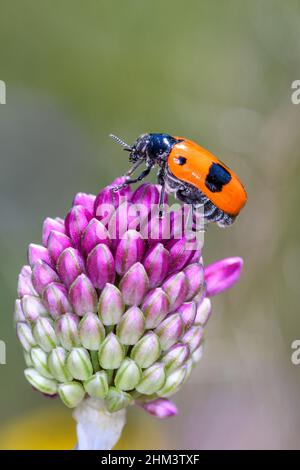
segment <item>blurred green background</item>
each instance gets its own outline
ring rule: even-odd
[[[236,223],[227,229],[210,226],[206,235],[203,257],[206,263],[222,257],[239,255],[245,259],[243,277],[232,290],[213,300],[214,313],[208,326],[205,356],[176,399],[181,414],[169,421],[159,423],[139,410],[130,410],[130,422],[120,447],[209,449],[220,448],[299,448],[300,414],[300,368],[291,364],[291,342],[300,337],[299,292],[300,247],[299,243],[300,107],[291,103],[291,83],[300,77],[300,3],[296,0],[209,0],[165,0],[89,1],[67,0],[2,0],[0,20],[0,78],[7,84],[7,105],[0,105],[0,201],[1,221],[0,244],[0,337],[7,344],[7,365],[0,366],[0,448],[35,447],[71,447],[73,438],[70,414],[58,402],[46,399],[32,390],[23,377],[24,364],[20,346],[15,338],[12,318],[18,271],[26,261],[26,248],[29,242],[40,242],[42,220],[47,216],[64,216],[76,191],[96,192],[128,168],[127,156],[107,137],[111,131],[131,143],[142,132],[162,131],[192,138],[215,153],[237,172],[247,188],[249,201]]]

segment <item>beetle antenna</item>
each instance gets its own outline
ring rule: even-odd
[[[132,149],[132,147],[125,142],[120,138],[112,134],[110,134],[109,137],[110,137],[116,142],[122,146],[123,146],[125,150],[131,151]]]

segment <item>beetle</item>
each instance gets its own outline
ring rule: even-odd
[[[220,226],[231,225],[247,201],[247,194],[242,184],[236,175],[214,155],[196,143],[183,137],[172,136],[164,133],[150,133],[139,136],[132,147],[114,135],[110,135],[116,142],[123,146],[126,151],[130,152],[128,160],[134,164],[125,175],[127,179],[123,184],[115,187],[115,191],[133,183],[143,180],[157,164],[159,168],[157,176],[158,183],[161,187],[159,206],[159,213],[161,217],[165,192],[174,194],[176,198],[192,207],[192,211],[196,210],[199,206],[203,206],[204,219],[208,222],[215,222]],[[139,176],[135,178],[130,177],[143,162],[146,167]]]

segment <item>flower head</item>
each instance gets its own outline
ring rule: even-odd
[[[76,195],[71,209],[64,220],[47,218],[43,224],[42,245],[30,244],[28,250],[28,264],[21,269],[18,285],[18,297],[15,304],[15,318],[18,337],[23,347],[27,368],[24,374],[32,386],[47,395],[58,395],[68,407],[77,407],[86,396],[103,399],[109,412],[115,412],[135,402],[157,417],[164,418],[176,414],[176,407],[167,398],[179,390],[202,355],[204,328],[211,313],[210,297],[231,286],[239,277],[242,265],[241,258],[231,258],[219,261],[203,269],[200,244],[186,244],[195,236],[194,232],[181,232],[182,220],[174,210],[168,216],[160,219],[151,207],[160,200],[157,185],[143,184],[133,192],[127,187],[115,193],[109,185],[96,196],[82,193]]]

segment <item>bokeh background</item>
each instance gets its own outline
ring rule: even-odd
[[[300,107],[291,103],[291,83],[300,77],[300,5],[298,0],[205,0],[130,0],[126,1],[78,0],[2,0],[0,20],[0,78],[7,84],[7,105],[0,105],[0,225],[0,337],[7,344],[7,365],[0,365],[0,448],[73,448],[75,436],[71,413],[55,400],[48,400],[32,390],[23,377],[24,361],[13,327],[13,309],[18,271],[25,260],[28,242],[40,242],[42,220],[47,216],[64,216],[76,191],[95,192],[128,168],[127,156],[107,137],[111,131],[131,142],[144,131],[163,131],[192,138],[211,150],[236,171],[247,188],[249,201],[236,223],[227,229],[210,226],[206,235],[204,254],[206,263],[221,257],[241,255],[246,263],[239,285],[213,300],[214,313],[208,326],[205,355],[184,388],[175,398],[180,411],[179,417],[161,423],[139,410],[130,410],[130,419],[119,448],[229,449],[234,448],[300,448],[300,367],[291,364],[291,342],[300,338],[299,284],[300,247],[299,243]]]

